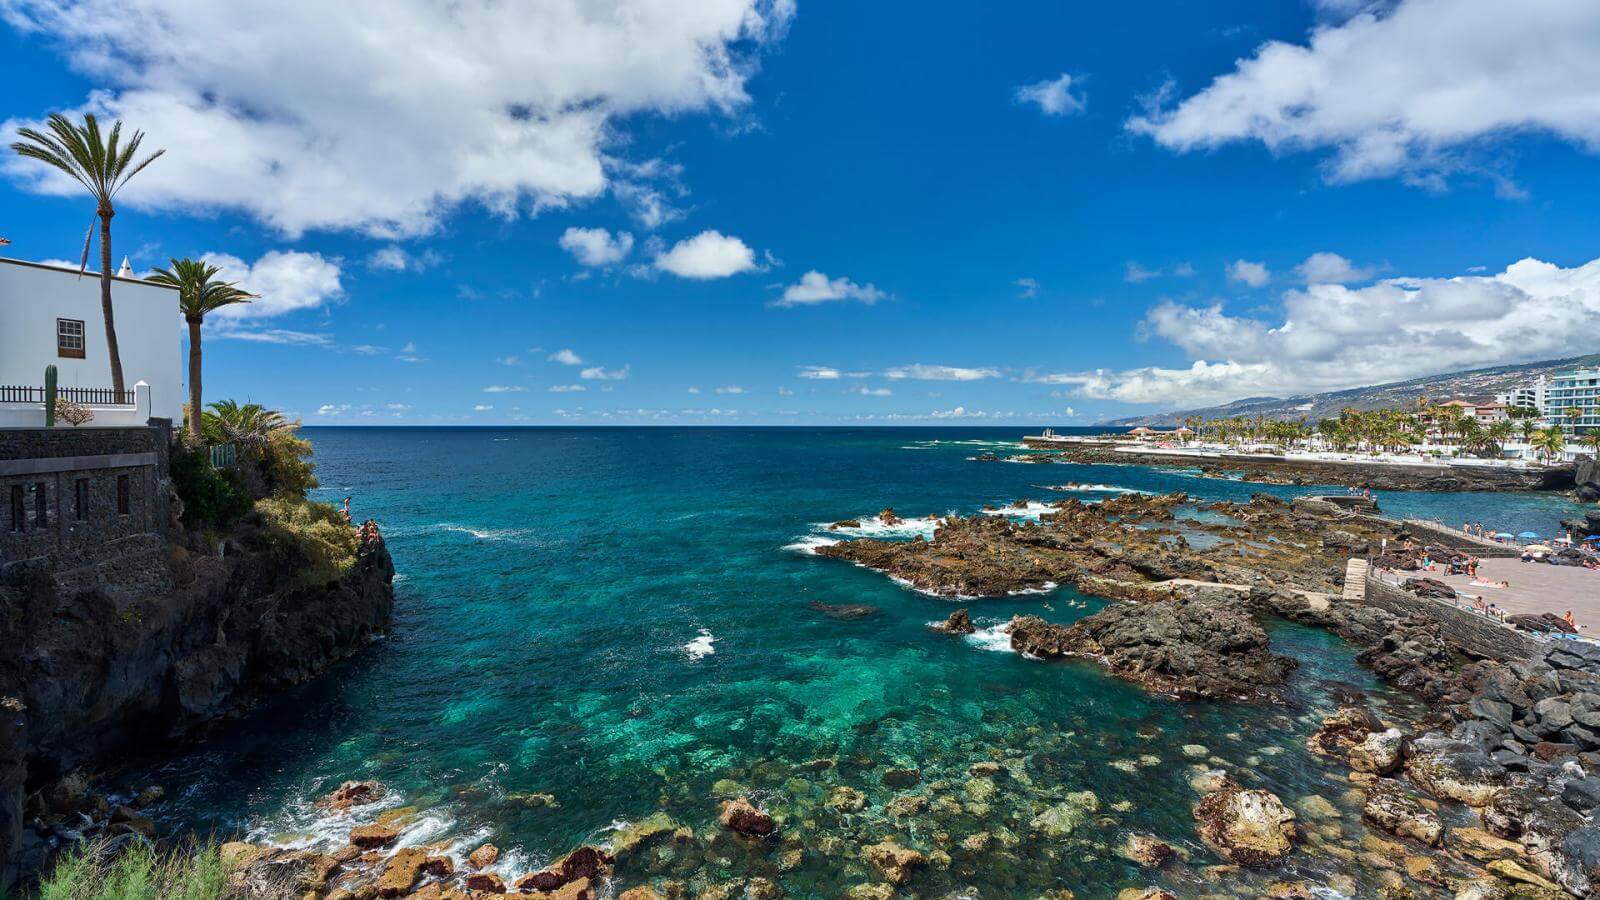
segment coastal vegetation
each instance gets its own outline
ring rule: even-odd
[[[115,214],[114,199],[132,178],[165,152],[159,149],[139,159],[139,152],[144,136],[143,131],[135,131],[126,142],[122,141],[122,121],[116,121],[109,132],[103,133],[94,114],[85,114],[80,125],[59,114],[51,114],[46,123],[47,133],[26,126],[18,130],[19,141],[10,146],[19,155],[42,162],[76,181],[86,189],[95,200],[100,232],[100,267],[101,303],[113,390],[120,395],[126,389],[116,332],[112,299],[113,268],[111,222]],[[86,269],[93,233],[92,228],[85,238],[79,270]]]
[[[100,840],[86,842],[63,853],[32,895],[37,900],[213,900],[228,895],[228,872],[216,845],[181,846],[163,851],[142,840],[119,842]]]

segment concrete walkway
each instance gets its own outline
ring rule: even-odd
[[[1442,570],[1406,574],[1430,577],[1449,584],[1461,594],[1473,597],[1481,597],[1512,614],[1564,613],[1571,609],[1586,636],[1600,638],[1600,571],[1574,567],[1522,562],[1518,559],[1487,558],[1480,561],[1479,576],[1491,582],[1509,582],[1506,588],[1474,586],[1465,575],[1451,576],[1442,574]]]

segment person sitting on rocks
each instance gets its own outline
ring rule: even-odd
[[[347,524],[352,524],[353,521],[350,509],[350,505],[352,497],[348,496],[343,499],[342,507],[340,511],[344,519]]]
[[[1580,627],[1577,625],[1573,611],[1569,609],[1567,610],[1562,618],[1565,623],[1575,631]]]

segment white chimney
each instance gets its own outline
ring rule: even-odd
[[[134,277],[134,273],[132,269],[128,258],[125,257],[117,274],[119,277],[130,278]]]

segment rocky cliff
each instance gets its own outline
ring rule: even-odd
[[[391,559],[375,528],[367,532],[355,564],[331,582],[310,585],[286,577],[283,555],[254,549],[248,525],[225,540],[217,551],[196,552],[177,536],[117,578],[86,587],[66,584],[44,572],[14,573],[0,591],[0,741],[0,859],[7,863],[0,885],[43,853],[49,836],[33,829],[29,793],[72,770],[102,767],[120,758],[143,756],[198,725],[245,708],[254,696],[309,680],[389,628],[393,603]]]

